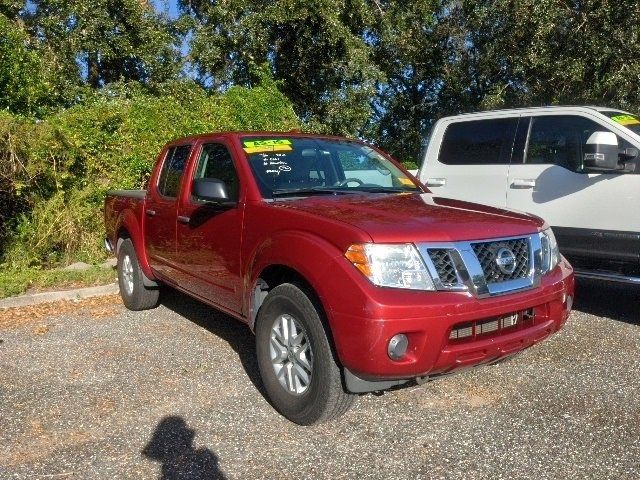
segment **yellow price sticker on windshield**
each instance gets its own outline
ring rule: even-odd
[[[398,178],[398,181],[403,185],[410,186],[414,186],[414,184],[410,179],[405,177],[406,178]]]
[[[624,126],[631,125],[636,125],[640,124],[640,119],[632,115],[625,114],[623,115],[619,115],[611,117],[612,120]]]
[[[268,139],[264,140],[243,141],[244,149],[245,152],[250,154],[268,152],[284,152],[293,150],[291,141],[287,139]]]

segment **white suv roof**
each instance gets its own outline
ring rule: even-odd
[[[563,112],[573,112],[580,111],[586,113],[595,111],[597,112],[608,111],[619,112],[625,114],[630,114],[632,113],[615,108],[599,106],[575,106],[568,105],[564,106],[551,106],[535,107],[508,109],[503,109],[489,110],[443,117],[442,119],[448,119],[460,117],[477,116],[481,116],[489,119],[494,114],[498,116],[505,116],[519,114],[533,114],[543,112],[551,112],[559,114]]]

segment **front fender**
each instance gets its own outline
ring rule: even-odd
[[[336,273],[336,264],[342,263],[343,253],[336,246],[317,236],[304,231],[287,231],[281,232],[264,242],[255,250],[248,263],[249,267],[244,277],[244,285],[243,314],[251,320],[251,306],[253,290],[262,271],[268,267],[275,265],[285,266],[295,271],[309,283],[317,295],[331,323],[331,286],[326,280]]]

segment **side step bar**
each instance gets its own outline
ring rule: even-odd
[[[640,285],[640,277],[632,277],[614,273],[597,271],[579,270],[575,269],[575,275],[579,277],[597,280],[603,280],[616,282],[629,284],[633,284]]]

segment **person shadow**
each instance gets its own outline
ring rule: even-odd
[[[149,443],[142,449],[142,454],[146,457],[161,464],[160,480],[224,480],[226,475],[220,470],[218,458],[209,448],[194,448],[193,442],[195,435],[195,430],[189,428],[184,420],[178,416],[169,416],[162,419],[158,424]]]

